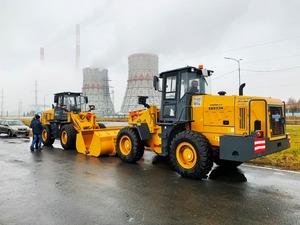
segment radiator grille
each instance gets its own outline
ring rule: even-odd
[[[242,129],[246,129],[246,109],[244,108],[240,108],[239,111],[239,117],[240,119],[239,124],[239,128]]]

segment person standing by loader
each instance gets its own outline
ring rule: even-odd
[[[38,146],[38,150],[39,150],[43,149],[41,147],[42,140],[41,136],[43,127],[40,121],[40,117],[37,113],[34,120],[32,120],[31,126],[33,134],[33,139],[30,148],[31,151],[34,151],[34,145],[37,144]]]
[[[35,143],[35,148],[37,151],[38,147],[38,143],[39,139],[38,137]],[[32,128],[32,123],[35,119],[36,120],[35,116],[34,116],[31,121],[30,126],[31,130]]]

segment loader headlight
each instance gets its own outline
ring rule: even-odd
[[[134,111],[130,113],[130,116],[133,118],[138,117],[138,112],[136,112]]]
[[[91,113],[87,113],[86,116],[87,119],[89,119],[94,115]]]
[[[256,131],[255,134],[256,137],[259,138],[265,137],[264,136],[264,135],[263,131]]]

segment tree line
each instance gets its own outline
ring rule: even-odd
[[[300,111],[300,99],[297,101],[295,98],[291,97],[290,97],[287,102],[286,105],[286,109],[287,113],[291,113],[293,117],[296,114],[294,113],[299,113]]]

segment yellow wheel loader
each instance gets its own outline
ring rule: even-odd
[[[117,135],[116,146],[117,154],[124,162],[133,163],[142,158],[145,149],[154,151],[157,155],[169,156],[172,166],[181,176],[190,178],[199,179],[206,176],[212,168],[214,162],[220,166],[236,167],[246,161],[273,153],[281,151],[290,147],[290,139],[285,127],[285,103],[278,99],[243,95],[244,84],[240,85],[239,95],[227,96],[225,91],[221,91],[216,95],[210,95],[210,77],[214,71],[189,66],[161,73],[158,77],[154,77],[154,88],[161,92],[161,108],[159,109],[155,106],[149,106],[146,102],[147,96],[140,96],[138,100],[147,109],[131,112],[128,116],[129,126],[121,129]]]
[[[87,112],[85,108],[88,102],[88,98],[81,93],[69,92],[54,93],[54,101],[55,105],[49,110],[43,111],[41,121],[43,125],[42,136],[42,141],[45,146],[49,146],[53,144],[56,139],[60,139],[61,146],[66,150],[75,149],[80,153],[98,157],[100,155],[116,155],[115,144],[116,136],[121,127],[114,127],[106,128],[105,125],[96,121],[96,115],[90,111],[96,108],[94,105],[89,105],[89,109]]]

